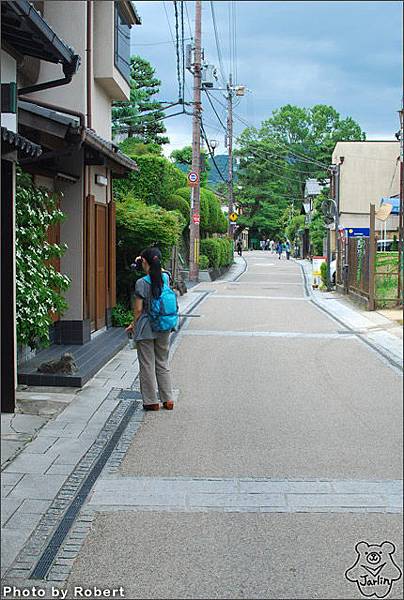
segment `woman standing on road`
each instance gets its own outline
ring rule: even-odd
[[[278,255],[279,261],[281,258],[283,250],[283,246],[282,242],[278,241],[276,249],[276,251]]]
[[[149,316],[152,299],[159,299],[165,286],[169,286],[169,274],[162,271],[161,262],[161,251],[156,247],[151,247],[144,250],[136,260],[137,264],[141,263],[146,276],[138,280],[135,287],[134,321],[125,331],[134,333],[138,356],[140,375],[140,385],[144,410],[159,410],[160,406],[157,398],[156,381],[161,401],[165,409],[172,410],[174,406],[172,398],[172,389],[170,373],[168,364],[170,331],[153,331]]]

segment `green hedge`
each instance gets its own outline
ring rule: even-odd
[[[178,211],[168,211],[160,207],[147,205],[129,195],[125,200],[117,202],[116,209],[117,237],[117,292],[119,301],[125,306],[130,307],[130,295],[135,277],[130,266],[144,248],[156,242],[162,253],[164,263],[170,258],[172,246],[177,245],[184,227],[184,219]]]
[[[226,266],[230,266],[233,262],[233,242],[228,238],[211,238],[207,239],[201,240],[200,247],[201,254],[205,255],[208,259],[209,263],[209,268],[215,269]]]
[[[215,193],[205,188],[201,188],[200,193],[200,230],[202,235],[217,233],[226,233],[227,229],[227,220],[221,209],[221,205],[219,200]],[[182,187],[175,191],[175,196],[181,196],[190,206],[190,196],[191,192],[189,187]]]
[[[207,270],[209,266],[209,261],[208,257],[202,254],[200,254],[199,259],[199,268],[202,270]]]
[[[127,178],[114,180],[114,194],[117,199],[122,199],[129,195],[142,200],[147,204],[156,204],[164,207],[164,202],[174,194],[176,194],[176,190],[184,186],[186,182],[186,175],[176,167],[167,159],[161,156],[154,154],[146,154],[142,155],[133,156],[138,166],[138,170],[131,172]]]
[[[181,195],[175,194],[164,200],[161,202],[161,206],[167,210],[176,210],[180,212],[184,219],[184,226],[188,226],[190,219],[190,207],[189,203]]]

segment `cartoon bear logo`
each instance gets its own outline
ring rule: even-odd
[[[395,551],[395,547],[393,543],[386,541],[379,545],[375,544],[369,544],[363,541],[354,546],[358,555],[354,565],[345,572],[346,580],[356,583],[359,590],[363,596],[369,597],[384,598],[390,593],[393,583],[401,578],[402,574],[401,570],[396,564],[393,559],[393,555]]]

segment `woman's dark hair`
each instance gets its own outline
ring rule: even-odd
[[[151,281],[151,286],[152,296],[155,298],[159,298],[161,294],[163,286],[162,269],[161,265],[161,261],[162,255],[160,251],[157,247],[149,247],[142,251],[141,256],[143,258],[146,260],[150,267],[150,271],[149,273]]]

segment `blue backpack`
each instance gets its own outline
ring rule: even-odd
[[[152,330],[156,332],[168,332],[176,328],[178,324],[179,316],[177,297],[175,293],[169,286],[169,277],[167,273],[163,273],[163,286],[161,294],[158,298],[150,297],[150,302],[148,315]],[[151,285],[151,280],[150,276],[143,277],[147,283]]]

